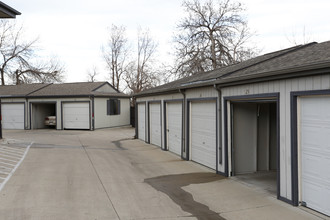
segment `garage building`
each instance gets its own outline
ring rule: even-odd
[[[205,166],[224,176],[239,176],[252,174],[266,176],[273,180],[269,185],[272,186],[277,198],[293,205],[302,205],[330,216],[330,173],[328,169],[330,163],[330,42],[306,44],[267,54],[233,65],[212,71],[188,77],[144,91],[135,95],[137,106],[137,115],[143,117],[142,121],[139,116],[136,128],[137,137],[149,143],[157,144],[150,142],[150,134],[153,127],[153,122],[150,118],[151,113],[149,108],[144,107],[142,112],[140,106],[148,106],[152,103],[159,103],[161,111],[158,111],[162,135],[160,147],[164,150],[169,150],[179,155],[186,160],[192,160]],[[144,130],[142,139],[140,129]]]
[[[77,129],[92,130],[96,129],[128,125],[130,124],[130,97],[117,91],[108,82],[88,82],[84,83],[45,84],[26,84],[18,85],[0,86],[2,125],[2,129],[37,129],[50,128],[44,124],[46,116],[56,116],[56,125],[52,128],[59,129]]]

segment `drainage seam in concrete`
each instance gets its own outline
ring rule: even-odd
[[[94,171],[96,174],[103,188],[103,189],[105,192],[109,201],[115,212],[119,220],[120,220],[120,217],[116,209],[115,208],[113,203],[101,179],[95,167],[93,162],[90,157],[85,147],[82,143],[79,137],[78,136],[79,141],[81,144],[81,145],[85,152],[94,170]]]
[[[249,210],[254,209],[264,208],[266,207],[273,206],[269,204],[270,205],[264,205],[252,207],[239,209],[235,210],[220,212],[219,213],[219,214],[230,213],[236,212]]]

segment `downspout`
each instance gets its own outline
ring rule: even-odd
[[[1,104],[2,100],[0,98],[0,139],[4,138],[2,136],[2,118],[1,107],[2,109]]]
[[[90,96],[90,98],[92,102],[92,125],[91,130],[95,130],[95,116],[94,118],[95,114],[95,107],[94,96]]]
[[[218,123],[219,123],[218,130],[218,138],[219,136],[218,145],[218,159],[216,168],[218,173],[218,165],[221,164],[221,165],[223,164],[222,157],[223,159],[222,148],[222,128],[223,130],[222,121],[222,98],[221,87],[218,87],[215,83],[214,85],[214,89],[216,89],[218,93],[218,100],[219,98],[218,105],[218,116],[219,114]]]
[[[134,108],[135,113],[134,111],[135,117],[134,115],[135,119],[134,117],[135,134],[134,139],[138,139],[138,122],[139,124],[138,119],[138,106],[136,102],[136,98],[134,97],[132,97],[132,101]]]
[[[183,100],[182,117],[183,121],[182,130],[182,147],[181,158],[187,160],[189,160],[188,154],[189,152],[187,148],[186,136],[188,128],[187,124],[187,120],[188,121],[186,117],[187,115],[187,110],[186,95],[185,90],[179,89],[179,91],[183,96]]]
[[[30,107],[28,98],[26,96],[25,101],[26,103],[24,105],[24,129],[27,130],[27,129],[32,130],[32,123],[31,119],[32,117],[31,108],[33,107]]]

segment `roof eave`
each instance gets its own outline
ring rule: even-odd
[[[177,88],[173,89],[167,90],[155,92],[151,92],[139,94],[140,93],[134,94],[133,93],[132,97],[139,98],[143,97],[154,96],[166,94],[180,93],[179,90],[181,88]]]
[[[252,75],[244,77],[231,78],[226,80],[227,79],[219,79],[214,83],[219,87],[225,87],[244,84],[275,80],[280,80],[294,78],[314,75],[318,75],[330,73],[330,62],[326,62],[328,63],[322,63],[307,65],[309,66],[297,67],[288,69],[284,69],[265,73],[261,73],[256,75]]]
[[[103,98],[107,97],[116,98],[130,98],[133,96],[127,95],[121,95],[115,94],[111,94],[107,95],[106,94],[102,95],[93,95],[93,97],[98,98]]]
[[[127,95],[121,95],[115,94],[103,95],[85,94],[87,95],[37,95],[33,96],[29,95],[0,95],[0,99],[20,98],[34,99],[39,98],[53,98],[51,99],[58,98],[83,98],[98,97],[103,98],[107,97],[118,98],[131,98],[131,96]]]
[[[151,92],[140,94],[139,93],[132,96],[135,97],[139,98],[142,97],[154,96],[166,94],[180,93],[180,90],[186,89],[199,88],[204,87],[213,86],[215,81],[211,81],[213,82],[202,83],[189,85],[177,87],[173,89],[174,88],[172,88],[168,90],[159,91],[155,92]]]
[[[18,11],[9,6],[4,3],[0,1],[0,8],[1,18],[16,18],[16,15],[21,15],[21,12]]]
[[[26,95],[0,95],[0,99],[9,98],[26,98]]]

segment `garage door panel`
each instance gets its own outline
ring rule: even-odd
[[[329,173],[330,162],[330,96],[320,96],[318,97],[308,97],[300,98],[300,116],[299,120],[300,124],[300,135],[301,167],[301,173],[302,199],[306,204],[309,207],[325,214],[330,215],[330,171]]]
[[[176,154],[181,155],[181,149],[182,143],[181,145],[182,137],[182,103],[178,103],[174,102],[175,103],[167,103],[166,105],[166,109],[167,129],[166,127],[167,133],[167,149],[172,152]]]
[[[141,140],[145,141],[145,104],[138,104],[138,138]]]
[[[303,152],[302,161],[305,161],[302,163],[302,167],[304,171],[304,176],[309,179],[312,178],[318,179],[322,179],[322,174],[319,172],[318,172],[320,165],[321,167],[323,163],[321,162],[320,157],[319,155],[312,154],[306,153],[308,152]]]
[[[149,133],[150,135],[150,143],[152,144],[160,147],[161,145],[161,113],[160,108],[161,105],[157,103],[158,104],[150,104],[149,107],[149,115],[150,123],[149,121],[150,129]]]
[[[63,103],[63,128],[66,129],[90,129],[90,109],[89,102],[85,102],[87,103]]]
[[[190,146],[191,152],[191,156],[192,160],[216,170],[216,102],[191,102],[190,109],[191,107],[190,126],[190,130],[191,142]]]
[[[86,110],[87,106],[82,106],[80,107],[71,107],[71,108],[74,112],[73,116],[74,115],[77,115],[75,114],[82,115],[89,115],[89,108],[87,112],[87,108]]]
[[[321,193],[322,186],[314,182],[308,181],[306,179],[303,190],[306,192],[305,195],[305,197],[309,198],[310,200],[308,203],[308,207],[314,208],[318,207],[322,207],[322,199],[318,199],[321,198],[322,198],[322,191]]]
[[[24,129],[24,104],[22,103],[18,103],[16,104],[3,104],[1,105],[2,111],[2,128],[5,129]]]
[[[304,135],[301,137],[301,141],[304,146],[308,146],[307,148],[308,150],[312,150],[316,152],[321,152],[318,150],[322,150],[329,152],[330,152],[330,148],[324,148],[323,144],[321,143],[326,142],[330,143],[330,127],[326,127],[321,124],[319,126],[312,124],[314,125],[308,124],[302,124],[305,133],[308,133],[308,135]]]
[[[326,167],[328,171],[323,173],[322,172],[323,179],[326,183],[326,186],[329,190],[329,194],[330,192],[330,174],[329,170],[328,170],[330,168],[330,154],[327,154],[323,155],[324,159],[322,161],[322,165],[320,166]]]

